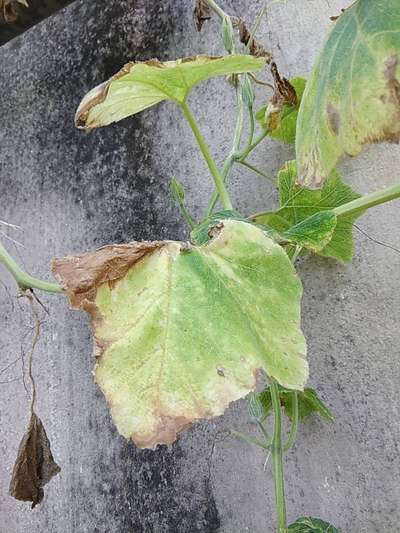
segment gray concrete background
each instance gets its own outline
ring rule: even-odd
[[[167,191],[172,175],[186,183],[189,207],[199,215],[211,190],[210,180],[189,130],[174,107],[167,103],[119,124],[87,135],[74,129],[72,116],[84,92],[113,74],[126,60],[155,57],[163,59],[222,50],[213,36],[218,26],[212,21],[199,36],[193,29],[190,1],[79,0],[0,49],[0,219],[23,226],[24,234],[11,234],[25,244],[25,249],[9,247],[30,272],[48,278],[51,257],[85,251],[106,243],[155,238],[185,238],[185,229]],[[93,360],[88,321],[83,313],[70,311],[62,296],[40,295],[51,310],[37,350],[34,368],[39,395],[37,411],[46,426],[61,473],[47,486],[44,503],[31,511],[28,504],[16,502],[7,495],[12,466],[28,417],[28,398],[21,380],[21,361],[6,367],[20,357],[21,345],[28,346],[30,330],[24,303],[16,299],[12,280],[1,270],[0,306],[0,533],[115,533],[274,532],[274,518],[271,471],[263,472],[264,454],[227,435],[228,428],[254,432],[243,401],[232,405],[223,417],[193,425],[171,448],[160,447],[155,451],[141,451],[118,435],[112,423],[103,397],[91,379]],[[395,533],[400,531],[399,393],[400,371],[398,332],[400,300],[400,255],[375,243],[356,230],[356,258],[349,266],[309,257],[298,266],[304,283],[303,324],[308,341],[312,383],[338,418],[331,426],[314,417],[302,425],[295,449],[285,457],[289,519],[307,514],[320,516],[342,528],[343,533]],[[330,21],[349,0],[292,0],[272,6],[261,28],[262,42],[272,50],[285,76],[308,75]],[[234,98],[220,79],[202,85],[192,96],[193,108],[219,162],[229,150],[234,113]],[[398,146],[372,146],[359,159],[343,162],[342,169],[347,180],[364,193],[397,181],[400,155]],[[269,184],[238,168],[233,175],[231,188],[235,205],[245,213],[275,206],[276,196]],[[373,237],[400,248],[398,202],[372,210],[358,224]],[[272,141],[260,148],[252,160],[273,174],[294,152]],[[232,1],[224,5],[251,21],[263,2]]]

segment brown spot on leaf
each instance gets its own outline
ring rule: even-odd
[[[20,444],[17,459],[14,466],[9,492],[11,496],[22,501],[32,501],[32,508],[42,501],[44,494],[43,488],[54,476],[60,472],[60,468],[55,462],[52,455],[49,441],[42,423],[35,413],[32,411],[31,419],[27,430]]]
[[[200,32],[205,21],[211,19],[211,11],[209,6],[206,0],[196,0],[193,14],[197,30]]]
[[[326,112],[327,110],[328,121],[331,129],[334,134],[337,135],[339,134],[340,124],[340,115],[338,110],[329,102],[327,105]]]

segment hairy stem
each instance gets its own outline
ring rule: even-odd
[[[283,448],[284,452],[288,451],[294,444],[297,436],[299,417],[298,400],[298,395],[297,391],[293,391],[292,396],[293,394],[293,400],[292,421],[291,430],[287,441]]]
[[[271,449],[271,454],[273,467],[275,490],[275,496],[278,526],[277,533],[287,533],[287,522],[285,496],[283,470],[283,458],[282,435],[282,414],[278,387],[276,381],[272,378],[270,378],[270,389],[274,414],[274,431]]]
[[[392,200],[400,198],[400,185],[396,185],[368,194],[357,199],[337,207],[332,210],[338,216],[350,215],[355,213],[358,211],[367,209]]]
[[[62,292],[61,287],[57,284],[43,281],[32,276],[23,271],[13,258],[10,255],[0,242],[0,263],[4,265],[14,278],[21,290],[32,289],[37,289],[52,293],[58,293]]]
[[[224,180],[213,159],[206,143],[197,125],[196,121],[189,108],[187,103],[185,102],[181,104],[184,115],[188,122],[193,132],[202,153],[212,175],[214,180],[217,191],[224,209],[228,210],[232,210],[232,204],[225,186]]]

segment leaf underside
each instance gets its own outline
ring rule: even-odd
[[[297,173],[295,161],[291,161],[279,172],[278,181],[280,208],[277,212],[262,213],[251,218],[256,222],[270,226],[283,235],[287,232],[290,237],[291,233],[295,234],[296,226],[318,213],[324,213],[353,200],[361,196],[342,181],[338,173],[333,171],[321,189],[315,190],[304,188],[296,184]],[[329,216],[320,227],[316,224],[314,234],[308,233],[309,242],[303,242],[307,248],[325,257],[332,257],[342,261],[350,261],[353,256],[354,247],[352,233],[353,224],[358,217],[362,215],[364,211],[360,211],[354,214],[337,217],[336,224],[332,227],[333,233],[329,234]],[[324,238],[328,241],[325,245]],[[318,246],[318,242],[324,246]]]
[[[384,141],[398,141],[400,134],[400,11],[398,0],[358,0],[340,16],[323,49],[305,89],[298,117],[296,141],[296,150],[299,172],[298,183],[312,188],[320,187],[335,167],[340,157],[346,154],[355,156],[360,153],[364,145]]]
[[[76,126],[83,129],[90,129],[107,125],[142,111],[164,100],[172,100],[180,104],[185,101],[190,91],[200,82],[212,77],[240,73],[256,71],[262,68],[265,64],[265,59],[246,55],[233,55],[218,57],[200,55],[163,63],[155,59],[143,62],[132,62],[127,64],[116,74],[110,79],[94,88],[84,97],[77,110],[75,117]]]
[[[300,329],[300,313],[301,283],[284,251],[259,229],[247,223],[226,219],[205,246],[197,246],[171,241],[108,246],[85,256],[56,259],[53,264],[54,274],[66,291],[74,307],[86,309],[91,315],[95,338],[96,378],[110,405],[113,418],[120,433],[142,447],[153,448],[160,443],[170,444],[176,439],[177,433],[197,419],[221,415],[229,403],[246,395],[256,387],[256,372],[261,369],[288,388],[303,389],[308,375],[305,341]]]
[[[304,517],[299,519],[294,523],[289,526],[288,531],[290,533],[340,533],[340,530],[320,519],[308,517]]]

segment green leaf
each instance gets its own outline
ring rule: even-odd
[[[334,418],[330,410],[319,398],[315,390],[311,388],[307,388],[297,393],[298,399],[298,410],[299,420],[303,420],[315,412],[322,416],[326,421],[332,422]],[[253,394],[249,396],[248,403],[249,415],[262,424],[272,411],[272,400],[269,385],[262,392]],[[285,413],[290,420],[292,419],[293,407],[293,391],[279,385],[279,393],[281,405],[284,407]]]
[[[278,120],[278,127],[268,133],[269,136],[275,139],[288,144],[294,144],[296,135],[296,127],[298,112],[303,94],[306,84],[306,80],[301,77],[296,77],[289,81],[295,89],[298,100],[298,104],[296,105],[284,104]],[[264,129],[266,128],[266,118],[267,106],[263,106],[256,114],[256,118]]]
[[[280,233],[290,232],[290,228],[297,225],[317,213],[330,211],[336,207],[361,197],[341,180],[340,176],[337,172],[333,171],[321,190],[310,190],[296,185],[296,163],[291,161],[278,173],[278,184],[281,209],[275,212],[261,213],[250,218],[255,222],[268,225]],[[351,261],[353,254],[352,226],[356,219],[364,213],[360,211],[355,214],[337,217],[337,222],[330,240],[322,249],[311,239],[307,246],[310,250],[314,250],[319,255],[336,258],[342,261]],[[321,232],[321,245],[324,245],[324,238],[328,239],[329,232]],[[329,231],[329,214],[325,223]],[[308,224],[313,221],[308,220]]]
[[[324,249],[332,239],[337,223],[337,218],[334,212],[330,211],[322,211],[314,214],[285,231],[281,235],[282,238],[306,248],[316,253]]]
[[[76,112],[75,121],[77,128],[90,129],[107,125],[137,113],[158,103],[165,100],[172,100],[180,104],[184,102],[195,85],[204,80],[216,76],[257,71],[265,65],[265,59],[244,55],[230,55],[221,57],[203,56],[196,56],[162,63],[155,59],[144,62],[132,62],[127,64],[116,74],[112,78],[91,90],[83,99]]]
[[[332,422],[334,419],[333,415],[329,409],[319,398],[315,390],[311,388],[307,388],[303,391],[298,393],[299,420],[303,420],[313,413],[317,413],[327,421]],[[293,407],[293,395],[291,391],[281,388],[281,402],[289,419],[292,419]]]
[[[305,518],[300,518],[294,523],[289,526],[288,531],[290,533],[340,533],[340,530],[329,524],[325,522],[320,519],[308,517],[303,517]]]
[[[358,0],[341,15],[329,36],[307,84],[299,112],[296,143],[297,160],[299,171],[299,183],[311,187],[319,187],[328,177],[342,155],[358,156],[365,144],[386,141],[398,141],[400,134],[400,18],[399,0]]]
[[[160,443],[172,443],[179,432],[194,420],[221,415],[230,402],[245,396],[256,387],[256,373],[260,368],[287,388],[303,389],[308,375],[305,341],[300,329],[300,313],[301,283],[283,249],[252,224],[232,220],[226,220],[205,246],[197,246],[173,241],[147,242],[107,246],[86,255],[55,260],[52,265],[56,277],[68,295],[73,307],[86,309],[91,314],[96,348],[96,379],[110,404],[113,418],[120,433],[142,447],[153,447]]]

